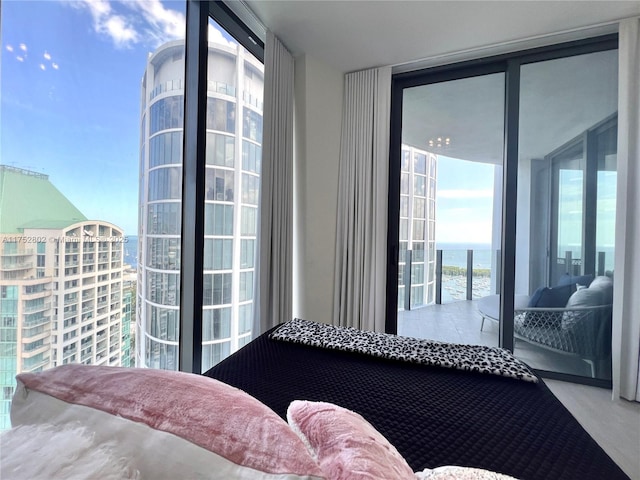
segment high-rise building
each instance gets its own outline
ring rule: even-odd
[[[0,164],[0,386],[2,390],[0,400],[0,431],[10,427],[9,416],[11,399],[15,388],[15,375],[24,372],[35,372],[67,363],[77,363],[119,366],[129,341],[128,332],[122,330],[123,294],[123,243],[126,239],[119,228],[107,222],[88,220],[49,180],[47,175]]]
[[[242,47],[209,43],[208,53],[208,80],[206,130],[206,163],[205,244],[203,274],[203,328],[202,367],[207,369],[249,341],[251,336],[254,294],[254,276],[261,163],[263,65]],[[165,44],[150,55],[142,82],[140,168],[136,365],[166,369],[178,369],[178,361],[182,156],[183,132],[184,42],[177,41]]]
[[[400,227],[399,236],[400,244],[399,267],[398,308],[415,307],[435,303],[435,279],[436,261],[435,238],[435,212],[437,161],[437,155],[408,145],[402,145],[400,207]]]

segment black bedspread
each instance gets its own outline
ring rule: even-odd
[[[295,399],[332,402],[360,413],[394,445],[415,471],[446,465],[474,466],[508,474],[521,479],[624,479],[628,478],[578,423],[542,382],[537,384],[501,377],[379,359],[360,354],[332,351],[269,339],[266,333],[208,371],[206,375],[235,386],[251,394],[285,418],[288,404]]]

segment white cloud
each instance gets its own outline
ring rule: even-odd
[[[220,31],[213,25],[209,24],[208,29],[208,41],[214,43],[234,47],[237,45],[235,42],[232,42],[225,38],[221,31]]]
[[[437,190],[437,198],[458,199],[463,199],[486,198],[492,198],[495,192],[491,189],[466,190],[458,189],[450,189],[448,190]]]
[[[137,43],[139,35],[137,31],[128,24],[126,18],[118,15],[114,15],[107,18],[102,25],[103,32],[110,36],[118,47],[127,47],[133,43]]]
[[[170,40],[174,40],[185,36],[186,20],[184,14],[178,11],[167,8],[158,0],[145,0],[126,3],[126,5],[140,12],[147,25],[145,31],[148,39],[152,39],[159,43],[163,43]]]
[[[158,0],[136,0],[115,2],[111,0],[81,0],[67,2],[72,7],[88,10],[91,15],[95,32],[111,39],[117,48],[128,48],[135,44],[144,44],[155,48],[162,43],[179,38],[184,38],[186,21],[183,13],[166,7]]]

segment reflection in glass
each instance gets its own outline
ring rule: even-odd
[[[606,380],[611,378],[611,315],[613,291],[613,247],[614,243],[617,117],[617,50],[611,50],[522,65],[521,74],[517,218],[518,222],[516,261],[516,302],[523,297],[526,302],[515,309],[515,354],[537,369]]]

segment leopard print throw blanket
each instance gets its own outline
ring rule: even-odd
[[[477,345],[456,344],[361,330],[350,327],[341,327],[299,319],[295,319],[281,325],[270,334],[270,338],[318,347],[361,353],[378,357],[428,365],[497,375],[537,383],[538,378],[525,363],[516,358],[509,352],[501,348]]]

